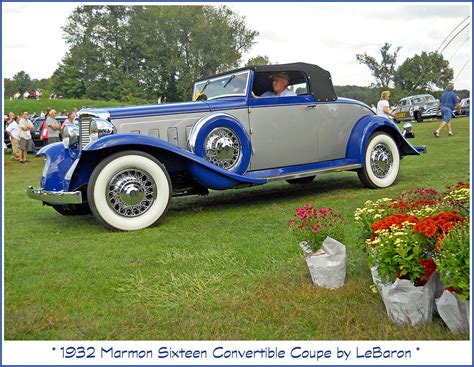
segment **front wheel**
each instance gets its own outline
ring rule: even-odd
[[[166,215],[171,198],[171,181],[164,165],[151,155],[137,151],[125,151],[110,156],[100,162],[91,175],[88,187],[88,199],[91,211],[98,221],[109,229],[127,231],[142,229],[158,223]]]
[[[390,186],[396,179],[398,175],[400,163],[400,157],[398,147],[393,138],[389,135],[382,132],[374,134],[370,139],[365,152],[365,165],[357,171],[360,181],[367,187],[376,189],[379,188],[384,188]]]

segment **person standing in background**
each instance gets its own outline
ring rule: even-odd
[[[29,162],[27,159],[27,153],[32,147],[32,141],[31,132],[34,128],[34,126],[28,118],[29,115],[27,111],[22,113],[22,117],[19,123],[19,135],[20,139],[19,144],[19,162],[22,163]]]
[[[52,108],[49,112],[49,116],[46,120],[46,126],[48,130],[48,135],[47,144],[55,143],[60,141],[60,137],[61,125],[55,118],[57,114],[57,111],[53,109]]]
[[[383,116],[391,120],[393,120],[393,116],[390,110],[389,99],[390,95],[390,91],[382,91],[380,99],[377,104],[376,113],[378,115]]]
[[[6,130],[9,135],[12,147],[12,154],[11,159],[14,160],[19,160],[19,147],[20,135],[19,120],[19,116],[17,116],[11,121]]]
[[[453,136],[452,126],[450,121],[453,116],[453,111],[456,107],[460,112],[460,105],[458,96],[453,92],[454,86],[451,82],[448,86],[446,91],[441,95],[439,104],[438,105],[438,111],[441,110],[442,117],[442,121],[437,130],[436,129],[433,133],[435,137],[439,137],[440,132],[447,124],[448,128],[448,136]]]

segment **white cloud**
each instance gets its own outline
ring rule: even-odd
[[[244,56],[244,60],[257,55],[268,55],[271,61],[281,63],[303,61],[317,64],[330,71],[336,85],[352,84],[366,86],[373,82],[370,72],[366,67],[357,63],[355,54],[365,52],[377,58],[380,47],[386,42],[402,47],[399,53],[399,64],[407,58],[423,51],[435,51],[452,29],[471,13],[471,5],[464,3],[427,3],[413,4],[391,3],[238,3],[226,4],[245,17],[247,25],[260,33],[252,50]],[[35,78],[42,78],[51,76],[67,49],[63,39],[61,27],[65,25],[67,17],[79,3],[3,3],[3,36],[3,76],[10,77],[22,69]],[[470,89],[472,64],[468,64],[460,74],[461,69],[470,58],[472,53],[470,40],[460,47],[471,34],[471,27],[467,28],[448,46],[443,54],[450,62],[457,77],[455,88]]]

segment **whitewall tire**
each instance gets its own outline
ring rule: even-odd
[[[127,231],[143,229],[158,223],[166,214],[172,196],[171,181],[164,165],[155,158],[147,153],[136,151],[126,151],[111,155],[99,163],[90,177],[88,188],[88,199],[91,210],[96,219],[109,229]]]
[[[398,147],[395,141],[389,134],[381,132],[373,134],[369,141],[365,153],[365,165],[357,171],[360,179],[364,185],[370,188],[382,188],[389,187],[396,179],[398,175],[400,164],[400,156]]]

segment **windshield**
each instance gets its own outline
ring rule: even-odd
[[[434,97],[430,95],[425,95],[427,96],[421,96],[414,98],[413,102],[416,103],[433,102],[435,102],[435,98]]]
[[[195,83],[193,91],[193,101],[202,99],[207,100],[231,96],[245,96],[247,90],[249,75],[249,70],[236,73],[232,73],[227,75],[200,81]]]

